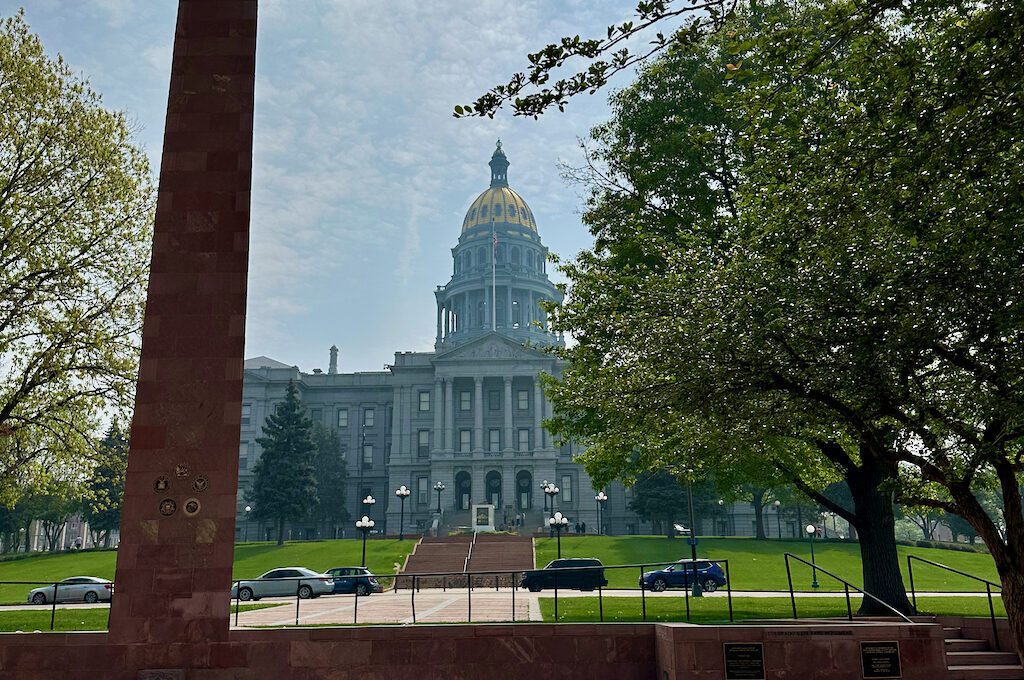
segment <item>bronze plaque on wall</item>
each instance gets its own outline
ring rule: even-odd
[[[723,643],[725,663],[725,674],[726,680],[765,680],[763,649],[763,643]]]
[[[899,651],[899,643],[895,641],[887,641],[875,642],[861,641],[861,649],[863,678],[902,678]]]

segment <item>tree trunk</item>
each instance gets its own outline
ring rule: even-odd
[[[27,553],[30,551],[31,542],[31,538],[30,534],[31,524],[32,520],[27,520],[25,526],[25,533],[24,552]]]
[[[912,613],[912,606],[907,596],[900,569],[895,536],[895,522],[891,494],[884,490],[885,482],[895,477],[895,470],[885,470],[883,464],[869,456],[864,456],[861,466],[850,471],[847,480],[852,496],[862,562],[863,589],[904,614]],[[893,612],[869,597],[864,597],[858,613],[865,616],[892,616]]]
[[[283,546],[284,540],[284,525],[285,523],[283,518],[278,518],[278,527],[277,546]]]
[[[756,489],[752,495],[752,506],[755,516],[755,539],[766,539],[763,514],[764,506],[765,489]]]
[[[674,538],[675,532],[673,519],[670,518],[663,520],[663,526],[662,524],[663,531],[666,537],[670,539]]]
[[[1012,640],[1000,640],[1003,649],[1021,653],[1024,649],[1024,572],[1014,566],[1002,551],[993,551],[1002,586],[1002,598],[1010,625]],[[1020,563],[1023,556],[1019,556],[1014,562]]]

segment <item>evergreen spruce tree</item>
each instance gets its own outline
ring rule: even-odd
[[[349,514],[345,507],[345,484],[347,477],[344,448],[337,430],[333,428],[327,428],[319,424],[314,424],[313,437],[316,449],[313,458],[313,468],[317,486],[318,504],[313,508],[310,518],[320,525],[321,535],[325,537],[335,537],[337,526],[348,520]]]
[[[254,484],[245,497],[252,507],[252,514],[255,519],[274,523],[277,527],[277,545],[284,543],[284,526],[286,521],[303,519],[309,515],[318,502],[316,481],[313,470],[313,458],[315,447],[312,437],[312,421],[302,412],[295,385],[290,380],[285,399],[276,412],[268,417],[263,428],[264,437],[256,439],[264,451],[254,467]]]

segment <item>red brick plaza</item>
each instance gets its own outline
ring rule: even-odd
[[[230,630],[228,613],[233,551],[246,297],[257,10],[257,0],[179,0],[146,315],[123,518],[109,633],[0,634],[0,678],[35,680],[321,679],[544,678],[629,679],[726,678],[725,644],[742,643],[759,650],[766,678],[862,678],[861,641],[897,642],[902,678],[935,680],[946,676],[942,628],[937,624],[800,625],[704,627],[675,624],[544,624]]]

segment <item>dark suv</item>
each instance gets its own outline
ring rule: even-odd
[[[691,587],[695,574],[704,592],[713,592],[726,583],[726,579],[722,568],[716,563],[709,560],[696,560],[684,559],[664,568],[644,573],[639,582],[640,587],[657,592],[676,587]]]
[[[584,591],[591,591],[599,587],[607,586],[608,582],[604,575],[602,562],[595,558],[566,558],[553,560],[541,570],[525,571],[520,586],[534,592],[538,592],[546,588],[572,589]],[[581,567],[595,567],[588,570]]]
[[[338,594],[355,593],[359,595],[368,595],[372,593],[379,593],[384,590],[372,573],[366,567],[336,567],[329,569],[326,573],[333,577],[333,593]]]

